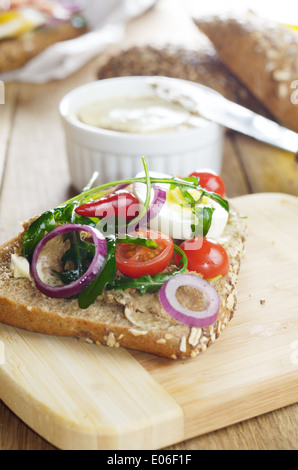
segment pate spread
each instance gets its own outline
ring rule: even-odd
[[[80,110],[77,115],[78,119],[85,124],[103,129],[127,133],[144,134],[157,134],[174,132],[207,126],[207,121],[198,116],[194,116],[178,104],[168,102],[158,97],[144,96],[133,98],[121,98],[98,101],[87,105]]]

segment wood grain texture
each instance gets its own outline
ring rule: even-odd
[[[234,141],[235,149],[239,156],[239,160],[250,183],[250,190],[255,193],[260,192],[282,192],[298,196],[298,161],[296,156],[289,152],[281,150],[257,141],[247,136],[234,134]]]
[[[261,451],[274,450],[297,450],[298,433],[297,432],[298,410],[297,405],[293,405],[286,408],[280,409],[228,427],[189,440],[180,444],[171,446],[168,449],[173,451],[178,450],[190,451],[207,450],[257,450]],[[290,434],[289,429],[293,430]]]
[[[183,437],[183,414],[181,409],[169,394],[133,358],[127,351],[95,346],[78,341],[27,333],[23,331],[0,325],[0,337],[5,346],[5,363],[0,368],[0,398],[25,422],[48,441],[61,449],[72,450],[153,449],[180,441]]]
[[[2,186],[4,178],[4,173],[6,165],[8,158],[8,150],[11,136],[15,113],[17,105],[18,93],[18,89],[16,85],[12,83],[12,85],[4,87],[5,99],[5,104],[0,104],[0,137],[1,141],[0,154],[0,195],[2,191]]]

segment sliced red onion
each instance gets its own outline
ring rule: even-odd
[[[159,299],[165,311],[176,320],[184,324],[194,327],[202,328],[212,325],[216,320],[219,314],[220,308],[220,298],[217,292],[212,285],[205,280],[197,276],[190,274],[182,274],[173,277],[162,286],[159,293]],[[201,311],[194,311],[182,306],[176,296],[177,289],[185,286],[192,287],[199,290],[204,296],[207,302],[207,307]]]
[[[162,208],[166,200],[166,191],[156,185],[153,185],[152,188],[154,192],[154,196],[146,214],[139,220],[135,223],[130,223],[127,228],[127,233],[131,233],[144,227],[154,218],[158,215]]]
[[[43,237],[36,246],[33,254],[31,266],[31,273],[37,288],[44,294],[49,297],[58,298],[68,298],[77,294],[87,286],[99,273],[104,265],[107,253],[107,247],[105,237],[96,229],[85,225],[73,224],[65,224],[54,229]],[[40,278],[37,271],[37,262],[42,251],[46,244],[52,239],[56,237],[73,231],[82,232],[82,231],[89,232],[92,236],[95,247],[95,255],[88,269],[78,280],[74,281],[67,285],[53,287],[44,283]]]

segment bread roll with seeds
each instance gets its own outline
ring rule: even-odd
[[[195,82],[209,87],[220,93],[228,99],[271,119],[273,118],[269,112],[252,94],[228,69],[219,58],[214,48],[211,43],[197,50],[179,46],[167,44],[162,47],[156,47],[148,45],[132,47],[113,54],[100,67],[97,74],[97,79],[104,79],[119,76],[164,76],[183,79]]]
[[[295,83],[297,89],[298,69],[298,33],[287,27],[260,18],[251,12],[244,16],[214,16],[206,18],[194,18],[195,23],[203,33],[207,36],[214,46],[221,60],[229,69],[272,114],[283,126],[298,132],[298,105],[293,98]]]

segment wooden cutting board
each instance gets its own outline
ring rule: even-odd
[[[249,235],[246,254],[242,263],[238,289],[238,312],[217,341],[205,352],[194,359],[175,362],[140,353],[98,346],[73,339],[44,336],[1,325],[0,330],[0,398],[28,425],[50,443],[61,449],[105,449],[110,450],[159,449],[293,403],[297,401],[298,391],[298,197],[273,193],[249,195],[234,199],[234,205],[248,217]]]

